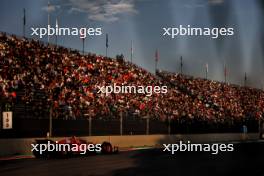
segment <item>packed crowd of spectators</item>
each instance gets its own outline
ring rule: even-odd
[[[198,117],[204,120],[209,120],[224,121],[225,119],[234,120],[240,120],[246,118],[252,118],[257,119],[262,117],[264,110],[264,92],[258,89],[247,87],[242,87],[237,85],[233,85],[216,81],[188,76],[180,74],[170,73],[162,71],[164,72],[157,72],[158,75],[164,79],[162,80],[169,82],[173,87],[177,87],[178,90],[187,97],[189,97],[189,101],[185,98],[187,100],[185,108],[175,102],[173,106],[177,107],[179,106],[183,108],[180,116],[184,116],[187,111],[190,118]],[[170,108],[174,109],[173,107]]]
[[[232,85],[205,79],[195,78],[186,75],[157,71],[157,75],[154,75],[136,65],[125,61],[121,58],[113,59],[92,54],[82,55],[77,51],[45,44],[35,40],[24,39],[19,39],[13,36],[0,33],[0,93],[2,108],[11,108],[15,106],[18,101],[28,104],[33,108],[38,109],[52,109],[53,118],[71,119],[86,118],[89,116],[95,118],[105,118],[118,117],[122,114],[129,116],[135,116],[155,118],[165,121],[169,119],[180,120],[178,121],[189,119],[206,121],[221,122],[231,121],[239,119],[251,118],[256,119],[262,117],[264,110],[264,95],[263,91],[257,89]],[[168,92],[165,94],[154,94],[150,97],[143,94],[124,93],[107,95],[103,93],[97,93],[101,86],[114,85],[151,86],[159,86],[168,85]],[[39,104],[32,103],[34,92],[39,91],[45,92],[46,98]],[[17,93],[20,90],[25,90],[25,94],[18,96]]]
[[[36,105],[30,103],[34,93],[37,90],[45,91],[48,96],[47,101],[41,105],[43,109],[48,108],[52,104],[53,114],[55,118],[77,118],[86,116],[107,117],[117,117],[121,112],[136,115],[146,115],[148,107],[156,100],[158,95],[154,95],[151,97],[147,97],[142,94],[114,94],[106,95],[102,93],[98,94],[99,86],[104,86],[116,84],[119,85],[138,85],[142,86],[157,85],[162,85],[161,81],[145,70],[130,63],[125,62],[121,59],[112,59],[90,54],[86,55],[82,55],[77,51],[69,50],[65,48],[52,46],[47,46],[35,40],[19,39],[13,36],[1,34],[0,38],[1,66],[0,74],[1,92],[1,96],[13,104],[15,99],[20,98],[20,100],[34,107]],[[16,92],[21,89],[25,89],[27,93],[21,97],[16,97]],[[159,106],[155,109],[161,109]]]

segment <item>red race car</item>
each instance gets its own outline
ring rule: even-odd
[[[32,151],[35,157],[38,158],[62,157],[78,155],[94,155],[99,153],[104,154],[109,154],[118,153],[118,147],[114,146],[109,142],[104,142],[101,144],[95,144],[91,142],[87,142],[87,141],[74,136],[72,137],[63,139],[58,141],[54,141],[50,139],[46,139],[36,140],[35,144],[32,144]]]

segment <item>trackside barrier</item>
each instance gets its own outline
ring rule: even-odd
[[[189,140],[194,143],[196,142],[199,143],[222,142],[240,141],[247,140],[256,140],[260,137],[258,133],[248,133],[246,139],[243,133],[222,133],[220,134],[196,134],[180,135],[182,134],[174,135],[134,135],[124,136],[126,135],[120,136],[93,136],[81,137],[81,138],[94,143],[101,143],[104,141],[108,141],[112,143],[112,144],[121,148],[131,147],[146,146],[160,147],[163,144],[174,143],[180,140],[185,141]],[[31,154],[31,144],[35,142],[35,138],[15,138],[13,139],[0,139],[0,156],[8,156],[18,154]],[[61,137],[59,138],[51,138],[54,140],[59,140],[65,137]],[[40,139],[42,138],[37,138]]]

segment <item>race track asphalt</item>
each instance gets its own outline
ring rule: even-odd
[[[167,175],[174,176],[224,176],[228,175],[239,176],[245,175],[252,176],[264,176],[264,142],[252,142],[250,143],[235,144],[235,152],[223,152],[215,155],[205,152],[179,152],[174,155],[164,152],[160,149],[155,149],[141,150],[122,152],[118,154],[108,155],[102,155],[83,157],[78,157],[63,159],[20,159],[16,160],[0,161],[0,175],[3,176],[109,176],[113,175],[116,176],[129,175],[133,176],[158,175],[162,176]]]

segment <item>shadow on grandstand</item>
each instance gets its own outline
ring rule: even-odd
[[[173,155],[167,152],[163,152],[162,149],[158,149],[142,150],[135,152],[136,153],[130,157],[135,160],[135,167],[117,170],[112,173],[116,176],[123,175],[176,175],[193,176],[204,175],[208,176],[217,175],[221,176],[230,175],[264,175],[263,161],[264,163],[264,142],[259,142],[255,141],[257,142],[241,143],[235,144],[234,147],[235,151],[231,152],[220,152],[216,155],[206,152],[177,152]],[[166,141],[168,139],[163,139]]]

